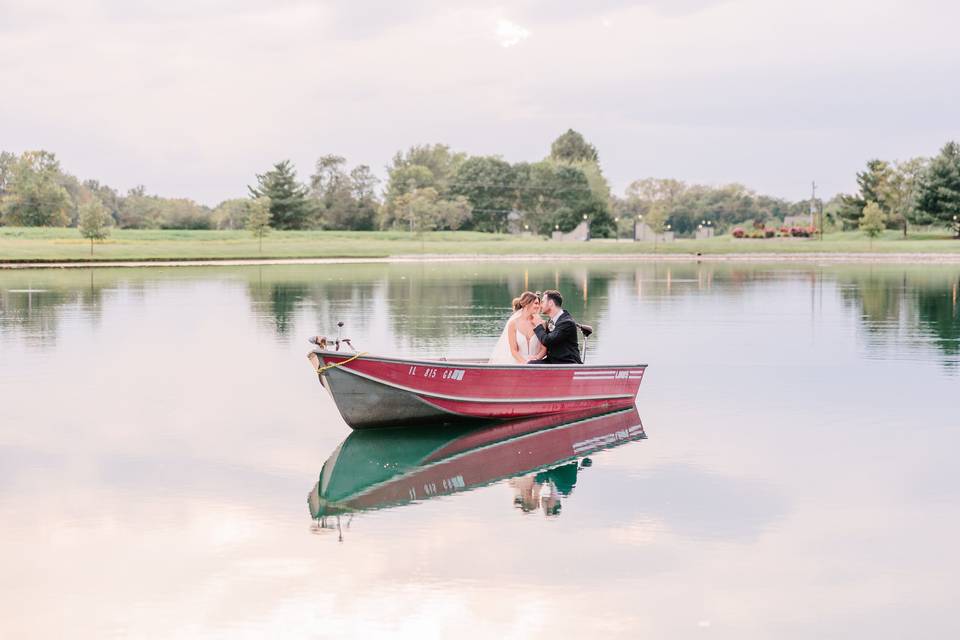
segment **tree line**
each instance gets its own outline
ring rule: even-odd
[[[376,179],[364,165],[347,171],[345,158],[327,155],[319,159],[308,184],[298,183],[295,170],[289,161],[278,162],[267,172],[257,175],[257,184],[248,188],[253,198],[270,198],[271,227],[281,229],[398,229],[411,231],[468,229],[485,232],[505,232],[512,229],[547,234],[556,229],[568,231],[587,219],[594,234],[609,235],[614,229],[609,207],[610,189],[600,169],[597,150],[578,133],[570,130],[554,141],[549,156],[540,162],[511,164],[496,156],[469,156],[442,144],[417,145],[396,154],[387,168],[387,182],[379,199]]]
[[[387,179],[383,187],[368,165],[349,166],[344,156],[321,155],[306,183],[299,180],[294,165],[287,159],[256,175],[245,198],[228,199],[212,209],[185,198],[166,198],[149,194],[142,185],[122,193],[96,180],[81,181],[62,170],[53,152],[28,151],[18,155],[0,151],[0,224],[23,226],[73,226],[93,228],[100,222],[125,229],[222,229],[251,228],[261,237],[270,229],[396,229],[414,231],[467,229],[485,232],[527,231],[545,236],[556,230],[568,232],[586,219],[594,236],[629,233],[639,219],[660,231],[668,226],[679,235],[691,234],[707,220],[720,231],[750,221],[760,224],[821,209],[826,223],[842,228],[899,228],[906,234],[909,225],[950,225],[960,213],[960,145],[950,141],[935,158],[917,158],[903,162],[871,160],[857,176],[858,192],[839,195],[827,202],[806,200],[795,201],[759,194],[738,183],[718,186],[689,184],[673,179],[645,178],[630,183],[622,196],[613,195],[602,172],[598,150],[579,133],[570,129],[554,140],[544,160],[510,163],[497,156],[469,156],[442,144],[416,145],[395,154],[386,169]]]
[[[960,148],[960,144],[952,141],[945,144],[937,155],[931,158],[920,157],[901,162],[893,162],[877,159],[868,161],[864,170],[856,174],[857,192],[851,195],[842,195],[835,199],[834,212],[845,228],[882,228],[901,229],[906,238],[909,225],[931,225],[952,227],[960,238]]]

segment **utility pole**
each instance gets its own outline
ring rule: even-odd
[[[812,181],[812,191],[810,205],[810,225],[813,226],[816,219],[819,219],[817,226],[817,233],[820,240],[822,241],[823,237],[823,208],[821,203],[818,203],[816,196],[816,192],[817,186],[815,181]]]
[[[814,217],[816,209],[816,190],[817,186],[815,181],[812,181],[812,192],[810,204],[810,225],[813,226],[815,218]]]

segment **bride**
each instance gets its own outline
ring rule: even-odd
[[[511,315],[491,356],[489,362],[496,364],[525,364],[529,361],[543,358],[546,353],[546,348],[542,346],[534,331],[533,317],[540,312],[540,301],[538,296],[532,292],[526,291],[513,300],[514,313]]]

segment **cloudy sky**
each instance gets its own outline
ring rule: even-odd
[[[617,1],[519,0],[500,6],[486,2],[357,0],[337,2],[222,0],[168,0],[162,3],[127,0],[0,0],[0,148],[12,151],[40,148],[56,151],[67,171],[125,189],[140,183],[161,195],[190,197],[207,204],[243,194],[254,175],[283,157],[293,159],[305,179],[318,156],[332,152],[371,166],[382,176],[393,152],[416,143],[443,142],[472,154],[498,154],[510,161],[541,159],[555,136],[572,126],[598,147],[604,171],[618,193],[634,178],[657,176],[707,183],[741,182],[760,191],[795,199],[807,196],[814,178],[826,196],[853,188],[855,171],[870,157],[899,159],[934,154],[946,140],[960,138],[960,47],[956,35],[960,4],[930,0],[807,0],[803,2],[684,0]]]

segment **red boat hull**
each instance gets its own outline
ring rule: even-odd
[[[331,393],[347,424],[355,429],[449,422],[474,419],[516,419],[540,415],[587,411],[598,412],[633,406],[646,365],[496,365],[470,361],[420,361],[317,350],[309,354],[323,384]]]

